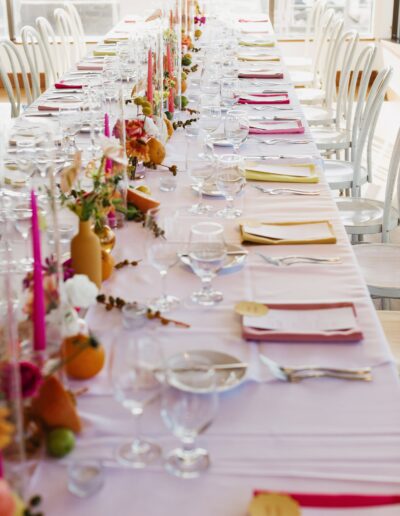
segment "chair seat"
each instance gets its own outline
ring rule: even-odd
[[[306,118],[309,125],[331,125],[335,122],[335,117],[331,111],[318,106],[304,105],[303,110]]]
[[[335,150],[346,149],[350,147],[351,145],[350,139],[348,133],[345,131],[338,130],[335,128],[312,128],[312,134],[318,148],[322,150]]]
[[[300,69],[305,71],[309,71],[311,69],[312,65],[312,59],[307,57],[297,56],[293,56],[289,57],[285,57],[284,59],[285,65],[289,68],[293,68]]]
[[[314,80],[314,75],[312,72],[308,71],[299,71],[295,70],[290,73],[290,77],[292,82],[295,86],[310,86],[313,84]]]
[[[353,247],[357,259],[371,294],[381,297],[385,297],[400,298],[400,245],[392,244],[361,244]]]
[[[353,165],[351,162],[343,160],[324,160],[324,166],[325,176],[331,189],[344,189],[351,188],[353,184],[354,170]],[[366,184],[368,176],[366,167],[361,167],[360,184]]]
[[[382,232],[384,203],[378,200],[362,198],[342,198],[337,200],[337,204],[342,220],[347,232],[351,234],[374,234]],[[399,214],[397,210],[392,207],[390,212],[389,231],[397,227],[399,220]]]
[[[325,98],[326,94],[325,90],[317,88],[299,88],[296,92],[300,102],[303,104],[322,104]]]

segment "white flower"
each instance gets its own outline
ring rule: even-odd
[[[95,303],[98,292],[97,286],[92,282],[89,279],[86,275],[76,274],[65,282],[65,291],[67,299],[72,307],[86,308]]]
[[[152,118],[148,117],[146,117],[144,123],[144,129],[148,136],[158,138],[159,136],[159,130]]]
[[[126,156],[122,147],[119,140],[113,137],[99,136],[99,142],[103,153],[105,157],[110,159],[117,163],[124,165],[127,165],[127,161]]]

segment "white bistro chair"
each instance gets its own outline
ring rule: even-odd
[[[63,8],[57,8],[54,12],[55,24],[57,33],[60,39],[61,49],[65,57],[64,57],[67,63],[67,68],[70,68],[80,60],[80,55],[78,41],[78,36],[75,31],[75,25],[69,14]]]
[[[76,40],[78,46],[80,59],[82,58],[87,54],[87,50],[85,38],[85,33],[81,17],[76,6],[71,2],[65,2],[64,8],[69,15],[72,22],[73,29],[75,34]]]
[[[15,118],[19,116],[24,108],[23,101],[23,94],[19,82],[19,74],[21,74],[27,105],[31,104],[34,99],[24,61],[17,46],[13,42],[3,39],[0,43],[0,78],[10,103],[11,107],[11,117]],[[13,79],[10,81],[9,73]]]
[[[400,299],[400,245],[390,244],[390,232],[393,228],[395,224],[397,215],[397,225],[399,220],[400,206],[400,129],[399,129],[390,164],[387,181],[382,217],[382,243],[361,244],[354,246],[354,250],[370,292],[371,296],[382,298],[384,310],[389,308],[389,299],[392,298]],[[397,180],[397,190],[398,208],[396,211],[392,206],[393,194]],[[382,204],[380,208],[382,211]]]
[[[36,27],[42,41],[42,43],[45,49],[48,61],[48,66],[53,77],[54,81],[59,79],[68,69],[68,63],[65,55],[60,48],[60,41],[49,21],[43,17],[38,17],[36,20]]]

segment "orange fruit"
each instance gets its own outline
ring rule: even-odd
[[[102,281],[104,281],[108,279],[111,275],[113,271],[115,263],[115,261],[111,254],[103,250],[101,251],[102,261]]]
[[[43,421],[50,428],[64,427],[69,429],[78,434],[82,427],[80,418],[76,408],[75,400],[71,394],[66,390],[58,378],[52,375],[45,379],[40,388],[38,395],[32,399],[32,413]]]
[[[167,130],[168,135],[169,139],[173,134],[174,132],[173,125],[170,120],[168,120],[165,116],[164,120]]]
[[[143,192],[133,188],[128,188],[127,193],[127,201],[132,204],[133,204],[140,210],[145,214],[149,209],[157,207],[160,205],[160,202],[154,199],[147,194]]]
[[[181,90],[182,94],[186,92],[187,88],[187,82],[186,80],[182,80],[181,86]]]
[[[158,165],[162,163],[165,158],[166,154],[165,148],[161,142],[155,138],[151,138],[148,143],[150,161],[155,164]]]
[[[105,361],[105,354],[104,349],[99,343],[95,346],[91,345],[90,340],[93,340],[93,337],[81,334],[64,339],[62,346],[63,357],[66,362],[65,367],[68,376],[75,379],[84,380],[91,378],[98,374],[103,368]],[[79,352],[80,347],[82,350]]]

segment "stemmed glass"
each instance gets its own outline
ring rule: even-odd
[[[177,240],[177,221],[176,212],[165,208],[158,207],[149,210],[146,214],[145,223],[145,227],[147,230],[146,249],[148,259],[152,266],[159,271],[162,281],[162,293],[160,297],[150,301],[149,306],[151,309],[163,313],[173,310],[179,305],[180,301],[177,297],[167,294],[166,280],[169,269],[176,265],[179,259],[178,253],[180,244]]]
[[[13,211],[14,223],[15,227],[21,236],[24,241],[25,249],[25,255],[20,261],[23,270],[31,270],[32,266],[32,262],[30,250],[28,245],[29,235],[31,230],[32,212],[30,204],[28,200],[21,200],[16,203],[13,207]]]
[[[237,78],[228,77],[224,77],[221,81],[220,87],[221,93],[221,98],[224,106],[232,107],[235,102],[238,95],[239,87],[239,82]]]
[[[221,107],[214,104],[206,104],[202,105],[200,115],[200,121],[199,119],[200,127],[208,134],[210,134],[217,130],[221,122]]]
[[[232,155],[223,155],[218,158],[216,166],[215,179],[218,190],[222,192],[226,199],[227,203],[226,207],[218,212],[217,211],[217,216],[227,219],[233,219],[239,217],[242,213],[242,211],[234,208],[234,199],[243,189],[246,183],[244,161],[242,157],[238,155],[230,154]]]
[[[195,441],[197,436],[205,431],[211,424],[217,412],[218,400],[216,389],[216,374],[210,362],[202,358],[189,353],[185,353],[169,360],[166,372],[167,385],[162,394],[162,405],[161,414],[164,422],[174,435],[181,440],[182,446],[171,451],[167,456],[165,462],[166,470],[176,476],[183,478],[196,478],[209,467],[210,459],[207,450],[196,446]]]
[[[63,134],[65,141],[65,153],[69,156],[73,156],[78,150],[75,139],[76,135],[81,128],[83,123],[82,112],[80,108],[75,109],[64,109],[60,110],[58,118],[61,130]]]
[[[223,265],[226,255],[226,246],[224,238],[224,227],[218,223],[206,222],[194,224],[191,229],[189,247],[189,257],[192,268],[196,275],[201,279],[202,285],[202,289],[193,293],[191,297],[192,301],[203,306],[212,306],[223,300],[223,294],[217,291],[212,288],[212,280]]]
[[[249,133],[250,125],[248,120],[247,115],[244,111],[236,110],[232,110],[227,113],[224,124],[225,137],[233,146],[235,153],[238,153],[241,145],[247,140]]]
[[[143,337],[139,339],[128,339],[128,342],[115,342],[110,359],[110,374],[115,399],[134,416],[136,423],[136,434],[133,441],[128,442],[119,447],[116,452],[117,460],[134,468],[143,468],[159,457],[161,450],[157,444],[141,437],[140,432],[140,420],[146,406],[157,399],[161,393],[162,387],[162,373],[160,379],[160,373],[164,368],[163,357],[159,346],[156,340]]]
[[[204,215],[212,211],[211,206],[207,205],[204,201],[203,189],[205,184],[213,175],[214,171],[213,164],[209,161],[197,159],[199,158],[192,159],[188,156],[187,163],[187,171],[193,182],[197,187],[200,198],[199,202],[193,205],[189,208],[189,212],[196,215]]]

